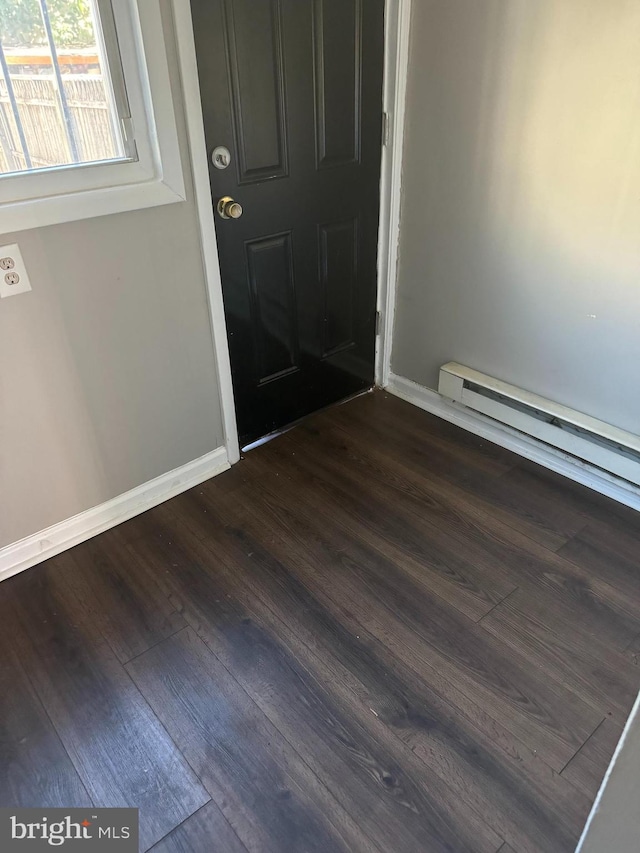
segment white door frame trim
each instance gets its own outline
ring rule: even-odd
[[[240,451],[235,409],[221,279],[210,186],[208,166],[192,18],[189,0],[173,0],[173,12],[176,42],[191,163],[191,170],[196,204],[213,342],[216,360],[225,443],[229,462],[233,466],[240,458]]]
[[[380,319],[376,344],[376,384],[385,388],[389,381],[395,314],[397,273],[399,241],[406,97],[409,60],[409,40],[412,4],[412,0],[386,0],[385,19],[385,68],[383,109],[386,115],[387,139],[383,141],[382,158],[378,255],[378,289],[377,308]]]
[[[388,135],[382,150],[378,252],[378,282],[377,309],[382,317],[376,341],[376,383],[385,386],[389,378],[394,315],[397,265],[406,88],[409,52],[409,31],[412,0],[386,0],[383,110],[387,116]],[[196,203],[213,341],[217,365],[226,448],[230,464],[239,461],[240,455],[222,291],[213,209],[210,192],[208,164],[191,12],[189,0],[173,0],[172,4],[178,57]]]

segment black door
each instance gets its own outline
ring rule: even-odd
[[[192,0],[194,27],[224,298],[240,439],[243,445],[322,407],[372,385],[374,373],[377,247],[382,123],[384,0]],[[217,212],[220,199],[234,199],[241,207],[226,205],[227,220]]]

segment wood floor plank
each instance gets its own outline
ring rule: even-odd
[[[520,588],[493,609],[481,622],[483,627],[511,648],[524,655],[532,666],[542,666],[559,681],[569,687],[585,701],[604,715],[613,714],[622,725],[640,688],[640,673],[634,670],[624,653],[606,648],[602,648],[591,642],[588,631],[577,637],[577,641],[566,640],[566,633],[555,631],[548,611],[543,615],[538,607],[532,605],[532,590]]]
[[[212,800],[190,817],[152,848],[151,853],[206,853],[248,853],[247,849],[240,841],[216,804]]]
[[[565,595],[580,599],[581,610],[590,603],[589,622],[598,621],[598,635],[607,630],[615,636],[615,643],[626,643],[639,618],[637,588],[634,595],[621,595],[624,584],[613,570],[607,578],[584,572],[578,565],[556,558],[548,550],[496,518],[485,505],[471,504],[463,491],[440,481],[429,479],[386,455],[387,446],[368,443],[360,436],[340,435],[329,426],[319,432],[311,426],[292,431],[288,436],[303,452],[319,445],[323,448],[323,468],[328,469],[326,482],[334,488],[336,472],[341,476],[340,485],[344,486],[346,476],[358,486],[358,476],[379,491],[383,506],[392,505],[396,513],[402,510],[425,522],[419,531],[431,545],[433,534],[428,535],[428,525],[436,526],[462,567],[475,564],[474,582],[478,587],[487,586],[490,594],[498,579],[504,584],[519,584],[525,568],[528,579],[553,587],[553,597],[558,598],[558,585],[562,585]],[[451,540],[455,540],[455,548],[451,549]],[[277,445],[268,449],[275,452]],[[451,571],[452,580],[457,574]]]
[[[518,466],[496,479],[485,483],[481,493],[482,500],[491,504],[492,508],[517,528],[546,547],[554,551],[560,548],[586,525],[586,519],[563,502],[562,494],[550,489],[539,478],[536,471]]]
[[[559,553],[567,559],[585,568],[591,575],[615,586],[640,611],[640,537],[620,529],[620,525],[592,522],[560,549]]]
[[[515,588],[512,575],[503,571],[494,571],[492,563],[485,561],[482,547],[476,545],[471,537],[458,538],[459,527],[465,526],[465,520],[450,503],[443,502],[425,483],[424,479],[397,465],[391,465],[359,442],[358,438],[328,427],[320,432],[310,427],[311,445],[322,449],[322,467],[332,488],[339,487],[343,500],[351,494],[359,497],[364,494],[363,483],[367,484],[367,505],[361,507],[361,513],[366,513],[370,524],[385,532],[389,541],[394,542],[400,537],[405,550],[411,549],[419,560],[414,574],[434,588],[434,582],[439,580],[438,592],[460,610],[473,618],[479,618]],[[293,430],[287,437],[304,455],[308,449],[309,436],[306,430]],[[425,564],[441,574],[439,578],[425,577]],[[358,504],[350,501],[351,508],[356,509]]]
[[[128,664],[127,669],[205,785],[238,837],[252,853],[289,850],[322,853],[345,853],[371,846],[347,819],[340,820],[341,811],[338,804],[285,740],[211,652],[189,627]]]
[[[460,489],[430,480],[420,488],[433,499],[425,499],[422,511],[427,517],[431,511],[438,516],[438,523],[455,542],[454,560],[468,552],[467,564],[473,558],[490,579],[495,573],[519,585],[523,580],[543,587],[561,602],[566,599],[568,617],[573,612],[575,621],[587,620],[592,624],[595,635],[605,637],[618,648],[624,648],[635,634],[640,618],[637,600],[624,594],[617,584],[612,584],[586,571],[578,564],[559,556],[490,514],[485,507],[470,500]],[[321,492],[327,507],[333,502],[332,513],[336,514],[336,497],[340,497],[340,505],[356,516],[351,523],[356,532],[362,529],[371,540],[379,539],[384,532],[387,545],[399,547],[404,554],[411,549],[419,565],[429,562],[429,552],[421,534],[417,538],[405,519],[397,528],[386,516],[398,517],[397,507],[402,501],[415,503],[411,510],[414,517],[420,517],[420,506],[410,494],[393,487],[398,478],[414,481],[406,466],[396,463],[397,472],[395,479],[376,456],[382,477],[388,480],[388,487],[380,486],[379,477],[374,485],[383,492],[376,500],[371,494],[370,478],[353,469],[357,461],[352,454],[341,453],[339,444],[331,443],[331,456],[316,457],[312,436],[294,430],[282,439],[266,446],[261,458],[263,466],[272,466],[303,486],[309,481]],[[466,613],[464,602],[453,599],[449,589],[441,585],[437,592]],[[451,572],[452,579],[457,581],[457,573]]]
[[[14,652],[4,642],[0,662],[0,716],[2,731],[0,742],[0,802],[3,807],[23,808],[34,807],[81,807],[93,805],[91,800],[48,717]]]
[[[237,576],[245,578],[251,597],[243,599],[246,606],[256,608],[255,597],[259,595],[280,620],[272,630],[288,634],[288,643],[322,681],[340,684],[347,695],[358,699],[358,705],[351,704],[353,712],[370,721],[372,713],[444,780],[467,805],[485,816],[499,834],[516,840],[521,851],[573,849],[590,807],[527,747],[474,707],[469,717],[469,700],[462,699],[468,713],[456,709],[418,678],[352,617],[359,615],[356,601],[363,596],[341,582],[351,556],[341,540],[334,548],[322,534],[322,525],[313,529],[300,514],[275,499],[267,504],[253,500],[249,512],[212,495],[205,485],[202,505],[208,507],[208,516],[237,522],[237,528],[229,530],[229,537],[236,540]],[[200,531],[211,540],[211,524],[208,520]],[[215,554],[221,547],[219,535],[215,537]],[[263,608],[258,618],[270,621]],[[363,598],[360,605],[368,610],[371,605]],[[296,643],[296,637],[302,640],[306,649]],[[234,593],[243,596],[240,586]]]
[[[568,780],[579,790],[592,801],[594,802],[607,770],[579,752],[571,761],[562,775],[562,776]]]
[[[568,780],[587,795],[591,800],[595,799],[622,734],[624,726],[614,720],[610,717],[606,717],[600,725],[562,772],[562,776]]]
[[[593,801],[597,794],[604,778],[608,766],[594,760],[589,754],[579,751],[560,774]]]
[[[624,728],[624,724],[619,724],[610,717],[607,717],[598,728],[581,750],[595,761],[606,767],[608,767],[622,735]]]
[[[332,531],[335,576],[329,582],[337,588],[345,586],[344,599],[351,601],[362,599],[364,616],[369,626],[380,620],[378,631],[388,642],[394,637],[404,637],[403,646],[414,654],[419,647],[422,668],[428,659],[437,670],[450,671],[449,681],[461,685],[468,695],[477,696],[479,686],[486,707],[485,689],[494,690],[495,716],[510,715],[510,725],[535,747],[543,752],[544,735],[541,730],[545,715],[538,706],[547,688],[552,704],[562,690],[560,684],[550,685],[546,679],[534,680],[523,695],[521,687],[508,686],[508,674],[512,652],[505,649],[504,659],[498,645],[481,648],[482,632],[459,617],[441,601],[413,583],[413,579],[403,576],[403,562],[387,560],[385,555],[372,550],[367,542],[358,538],[347,529]],[[311,546],[314,526],[316,533],[329,523],[320,504],[306,492],[294,490],[289,506],[295,506],[299,513],[291,528],[297,526],[304,530],[303,541]],[[265,480],[267,502],[273,506],[272,526],[285,516],[287,509],[281,478],[275,477],[271,489]],[[601,717],[600,711],[589,711],[577,701],[578,716],[571,718],[571,726],[576,726],[581,710],[585,712],[583,738],[588,736]],[[570,757],[583,741],[569,734],[571,744],[566,746],[565,754]],[[551,733],[553,745],[549,750],[550,757],[557,756],[558,744],[555,739],[558,732]],[[576,705],[576,697],[569,694],[564,697],[567,707]],[[438,620],[452,618],[455,623],[446,628]],[[476,650],[484,663],[472,663]],[[465,644],[465,635],[473,638],[467,651]],[[482,672],[486,677],[487,683],[475,680]],[[456,638],[453,646],[447,646],[446,638]],[[501,674],[493,679],[490,673],[494,669]],[[196,512],[193,507],[188,515],[195,520]],[[308,526],[301,524],[301,513]],[[541,693],[534,684],[542,685]],[[532,697],[528,704],[525,695]],[[564,765],[558,761],[558,770]]]
[[[75,597],[86,614],[90,615],[122,664],[186,626],[184,620],[175,610],[153,579],[137,573],[125,545],[131,538],[121,539],[119,530],[109,531],[53,559],[57,570],[56,579],[68,592],[71,597]],[[149,519],[147,519],[144,532],[148,532]]]
[[[99,807],[127,806],[140,808],[140,850],[146,850],[210,799],[208,795],[109,648],[75,602],[71,600],[57,580],[58,571],[53,563],[46,563],[30,573],[11,579],[15,587],[13,603],[16,615],[11,631],[17,653],[71,760],[94,804]]]
[[[502,649],[498,643],[486,643],[486,633],[424,590],[412,585],[405,578],[402,587],[396,578],[390,581],[388,571],[378,570],[375,579],[375,595],[397,614],[395,627],[396,635],[409,633],[414,646],[418,641],[424,657],[440,668],[456,665],[455,676],[458,684],[496,709],[496,713],[504,711],[504,700],[510,701],[513,718],[509,723],[523,726],[516,733],[526,741],[531,735],[530,725],[536,729],[537,746],[558,771],[599,723],[602,716],[586,706],[576,695],[539,673],[523,666],[511,650]],[[304,469],[303,485],[299,495],[311,504],[316,512],[323,513],[323,502],[317,499],[316,480],[310,479],[315,463],[300,455],[296,464]],[[367,522],[367,512],[363,510],[359,515],[360,525],[354,525],[362,548],[366,548],[366,540],[375,538],[375,531]],[[380,561],[369,560],[370,571],[375,571]],[[273,441],[269,458],[272,463],[275,442]]]
[[[500,462],[502,471],[491,470],[498,476],[489,476],[476,468],[481,455],[478,451],[472,456],[468,450],[468,433],[449,424],[448,441],[434,441],[430,417],[421,412],[415,412],[407,417],[393,418],[394,430],[386,429],[383,444],[388,449],[398,448],[404,456],[408,452],[419,458],[422,469],[430,475],[434,474],[464,489],[469,495],[482,500],[496,515],[542,544],[555,550],[562,545],[585,525],[586,520],[581,513],[563,503],[561,496],[538,477],[537,465],[527,469],[519,465],[520,459],[506,451]],[[364,416],[361,408],[357,430],[351,429],[352,435],[373,434],[380,441],[379,420]],[[311,429],[325,417],[325,424],[332,413],[326,413],[322,416],[316,416],[303,424],[304,428]],[[355,406],[344,407],[337,417],[354,417]],[[545,506],[553,507],[553,511],[546,511]],[[477,444],[483,440],[474,437]]]
[[[630,641],[625,650],[625,654],[635,667],[640,667],[640,634]]]
[[[398,574],[399,566],[390,563],[353,538],[332,531],[332,543],[323,534],[323,520],[314,514],[314,506],[306,506],[303,498],[296,492],[293,504],[296,514],[289,527],[286,551],[295,548],[294,531],[298,531],[300,547],[295,566],[301,566],[302,549],[306,548],[308,557],[315,556],[314,545],[320,544],[325,574],[320,584],[335,593],[336,600],[346,602],[347,613],[356,613],[361,625],[365,625],[400,657],[410,662],[417,672],[424,672],[428,666],[430,684],[439,683],[438,673],[446,674],[443,695],[450,697],[455,705],[481,705],[498,720],[506,720],[513,733],[556,766],[554,759],[558,750],[570,756],[582,741],[572,739],[573,729],[585,708],[581,699],[577,703],[577,717],[568,708],[576,708],[576,697],[570,693],[565,695],[559,682],[531,681],[525,686],[509,682],[509,668],[513,653],[496,645],[490,648],[479,645],[478,629],[456,618],[456,628],[444,629],[438,620],[454,614],[433,599],[427,600]],[[265,516],[272,530],[287,517],[287,505],[279,500],[275,490],[270,490]],[[556,706],[556,720],[552,711],[543,712],[545,690],[541,691],[535,685],[549,687],[547,698],[563,694],[566,705]],[[600,710],[583,715],[585,737],[600,718]],[[569,730],[570,745],[561,748],[556,740],[560,732]],[[454,645],[448,648],[440,642],[443,637],[456,637]],[[473,636],[470,647],[466,649],[465,633]],[[547,750],[544,745],[548,736],[555,745]],[[451,691],[450,684],[456,684],[464,692]],[[492,700],[487,700],[486,689],[492,693]],[[563,723],[562,707],[568,711]],[[476,650],[480,656],[473,664]],[[430,625],[430,634],[422,629]]]
[[[587,523],[603,523],[615,527],[625,535],[633,535],[640,540],[640,513],[633,509],[565,477],[558,473],[521,457],[518,461],[518,468],[534,472],[539,482],[561,499],[566,506],[583,517]]]
[[[352,717],[331,685],[321,684],[258,618],[256,610],[248,612],[237,597],[238,568],[225,565],[230,555],[221,548],[213,553],[182,527],[171,542],[156,540],[144,549],[136,548],[140,561],[173,566],[168,579],[176,585],[177,595],[182,599],[185,617],[283,735],[299,750],[302,756],[350,814],[358,814],[363,828],[383,849],[428,850],[494,850],[496,836],[476,814],[462,806],[438,778],[421,767],[418,774],[411,750],[403,750],[400,758],[385,740],[374,737],[366,726]]]
[[[421,441],[420,448],[426,464],[431,466],[430,471],[432,475],[441,474],[456,482],[473,483],[503,474],[519,463],[519,456],[419,409],[403,400],[383,391],[359,397],[342,406],[337,406],[314,415],[305,422],[310,425],[324,425],[341,426],[353,435],[359,435],[363,432],[373,436],[375,441],[385,444],[401,445],[405,440],[418,433]]]
[[[500,573],[484,572],[478,568],[474,559],[478,554],[470,549],[453,549],[447,536],[438,529],[439,519],[429,520],[429,507],[425,502],[421,519],[407,511],[397,491],[385,489],[382,495],[376,490],[384,487],[370,481],[364,488],[365,474],[358,478],[342,478],[340,472],[346,459],[337,462],[313,460],[306,443],[300,443],[285,435],[284,440],[271,443],[261,457],[262,479],[273,477],[272,471],[280,470],[295,484],[303,486],[313,484],[324,507],[324,512],[336,523],[360,533],[393,561],[401,563],[417,580],[472,619],[479,619],[516,586]],[[393,501],[391,505],[386,499],[390,494]]]

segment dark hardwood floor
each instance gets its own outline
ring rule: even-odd
[[[640,516],[379,391],[318,414],[293,430],[254,450],[229,472],[0,585],[0,806],[139,806],[142,849],[162,853],[441,853],[521,853],[573,851],[640,684]]]

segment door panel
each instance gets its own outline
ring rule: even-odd
[[[324,334],[323,357],[329,356],[354,344],[353,326],[354,296],[357,280],[357,268],[358,246],[357,241],[358,227],[356,219],[320,226],[320,250],[321,278],[324,300]]]
[[[315,9],[314,48],[316,87],[318,168],[356,163],[360,160],[361,98],[362,58],[361,46],[362,26],[362,11],[361,0],[314,0]]]
[[[240,442],[246,443],[374,383],[377,247],[382,111],[383,23],[384,0],[191,0],[207,148],[228,147],[232,163],[222,171],[209,164],[212,200],[230,195],[244,207],[241,219],[225,220],[215,216]]]
[[[258,372],[256,378],[259,384],[298,370],[298,338],[291,233],[246,242],[252,301],[252,326],[255,336],[254,343],[257,359]]]
[[[232,94],[239,183],[249,183],[287,175],[286,125],[281,11],[279,0],[224,0],[230,79]]]

